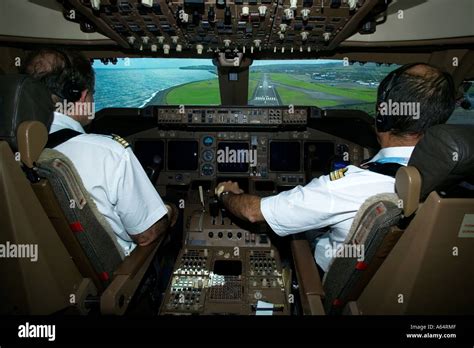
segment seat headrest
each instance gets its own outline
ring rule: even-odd
[[[421,198],[423,201],[432,190],[441,190],[448,189],[453,186],[462,181],[471,178],[474,174],[474,126],[466,125],[448,125],[444,124],[429,128],[423,137],[415,147],[408,165],[416,167],[420,173],[422,179]]]
[[[53,103],[51,97],[51,93],[44,84],[27,75],[6,75],[0,76],[0,139],[7,141],[14,151],[18,151],[17,130],[20,124],[25,121],[38,121],[44,124],[49,132],[50,127],[53,120],[54,112]]]

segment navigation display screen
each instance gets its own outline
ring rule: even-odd
[[[291,172],[300,170],[300,142],[274,141],[270,143],[270,171],[280,171]]]
[[[134,143],[134,152],[137,158],[145,170],[148,167],[153,167],[158,166],[161,171],[164,165],[164,141],[160,140],[136,140]]]
[[[198,169],[198,142],[193,140],[187,141],[168,141],[168,149],[167,153],[168,163],[168,170],[180,170],[193,171]]]
[[[334,143],[330,142],[305,142],[304,147],[304,156],[305,166],[308,166],[311,171],[316,171],[324,173],[328,173],[332,170],[331,165],[333,158],[334,160],[335,147]]]
[[[256,159],[253,153],[249,149],[249,144],[246,142],[221,142],[218,144],[217,159],[217,167],[219,172],[224,173],[243,173],[248,172],[249,168],[249,163]]]

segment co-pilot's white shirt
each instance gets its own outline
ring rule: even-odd
[[[298,186],[291,190],[261,200],[261,209],[263,216],[274,232],[281,236],[322,228],[329,228],[328,232],[319,237],[315,250],[315,257],[316,261],[324,271],[328,270],[333,258],[326,255],[333,255],[333,247],[343,243],[350,229],[353,219],[359,208],[367,198],[380,193],[391,193],[395,191],[394,178],[357,167],[349,164],[347,170],[341,178],[331,181],[330,176],[326,175],[313,180],[305,186]],[[392,147],[381,149],[370,162],[396,162],[406,166],[414,147]]]
[[[66,128],[72,129],[84,134],[79,135],[54,148],[68,157],[73,163],[81,178],[85,188],[89,193],[96,204],[99,211],[107,220],[116,234],[118,242],[124,250],[125,255],[129,254],[136,245],[129,236],[142,233],[165,215],[167,210],[161,198],[151,183],[139,162],[130,148],[126,148],[114,140],[110,136],[93,134],[86,134],[80,123],[65,115],[55,112],[53,122],[50,133]]]

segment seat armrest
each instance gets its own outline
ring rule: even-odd
[[[161,243],[162,242],[156,241],[147,246],[137,246],[128,257],[125,258],[118,268],[114,273],[114,276],[123,275],[129,275],[132,279],[147,260],[149,258],[150,254],[154,254]]]
[[[100,298],[100,306],[102,314],[111,315],[123,315],[128,307],[129,304],[143,277],[158,249],[164,239],[161,239],[145,247],[137,246],[129,256],[125,258],[123,262],[114,273],[113,279]]]
[[[291,240],[291,247],[299,288],[304,315],[325,315],[321,300],[324,296],[324,292],[320,277],[312,254],[307,240]]]

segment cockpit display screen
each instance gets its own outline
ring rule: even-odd
[[[163,169],[164,163],[164,141],[160,140],[136,140],[134,143],[134,152],[137,158],[142,165],[144,169],[150,167],[154,167],[158,166],[159,170]]]
[[[168,141],[168,170],[176,170],[193,171],[198,169],[198,157],[199,153],[198,148],[198,142],[193,140],[188,140],[186,141]]]
[[[221,142],[218,144],[217,157],[217,168],[220,173],[243,173],[248,172],[249,168],[249,164],[256,160],[255,156],[253,152],[249,150],[249,144],[246,142]]]
[[[270,171],[291,172],[295,172],[300,170],[300,142],[292,141],[274,141],[270,143]]]

